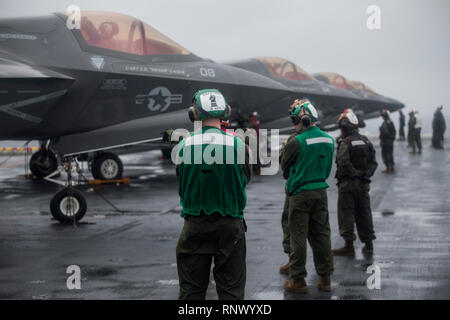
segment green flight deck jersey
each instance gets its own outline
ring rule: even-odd
[[[210,215],[216,212],[223,216],[228,215],[237,218],[243,218],[243,213],[246,203],[246,196],[245,187],[250,179],[251,168],[246,159],[246,147],[239,138],[218,128],[212,127],[203,127],[201,131],[195,132],[180,142],[178,146],[177,175],[179,188],[180,202],[182,209],[181,216],[192,215]]]
[[[285,168],[283,168],[289,161],[289,159],[285,160],[282,164],[283,170],[289,169],[289,177],[286,184],[286,190],[290,196],[305,190],[325,189],[329,187],[326,181],[331,171],[333,161],[334,147],[334,139],[314,125],[297,136],[286,145],[285,158],[291,158],[292,163]],[[294,163],[292,159],[296,159]]]

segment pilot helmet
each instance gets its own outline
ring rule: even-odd
[[[231,107],[227,104],[225,99],[223,95],[216,89],[204,89],[196,92],[193,97],[192,100],[193,105],[189,109],[189,116],[191,121],[208,119],[209,118],[218,118],[222,120],[226,120],[229,119],[231,112]]]

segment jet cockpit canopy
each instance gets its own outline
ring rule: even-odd
[[[99,48],[141,56],[148,55],[187,55],[192,54],[187,50],[152,27],[138,19],[122,14],[105,12],[91,11],[81,11],[80,30],[82,36],[82,40],[89,46]]]

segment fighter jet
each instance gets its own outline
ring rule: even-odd
[[[348,80],[340,74],[327,72],[321,72],[313,75],[316,79],[325,83],[341,89],[346,90],[355,94],[361,98],[360,107],[354,111],[359,112],[364,111],[366,119],[379,116],[381,110],[386,109],[392,112],[400,109],[404,107],[404,104],[394,99],[383,96],[377,93],[368,87],[363,82]],[[370,109],[370,112],[365,111]]]
[[[27,18],[10,18],[0,20],[0,140],[40,140],[41,150],[33,155],[30,161],[30,169],[35,176],[50,179],[60,163],[68,172],[67,188],[56,194],[51,201],[51,211],[54,217],[63,222],[81,219],[87,208],[82,194],[70,187],[73,159],[89,161],[94,178],[115,179],[122,175],[122,163],[115,153],[107,151],[141,143],[154,143],[158,148],[165,130],[179,128],[192,128],[186,112],[195,91],[206,88],[216,88],[222,92],[233,109],[247,114],[262,109],[266,110],[279,109],[280,103],[288,105],[295,96],[291,90],[278,82],[254,73],[199,57],[140,20],[122,14],[88,11],[81,13],[79,28],[70,23],[71,16],[59,13]],[[269,121],[271,115],[280,116],[277,112],[268,112],[263,120]],[[211,42],[217,41],[212,37],[205,40]]]
[[[361,127],[364,127],[364,119],[369,119],[378,116],[381,109],[387,109],[394,110],[402,106],[400,102],[378,95],[374,98],[372,93],[366,91],[367,87],[360,89],[361,85],[351,82],[355,86],[350,85],[342,86],[334,83],[319,75],[313,76],[309,74],[296,64],[286,59],[274,57],[260,57],[241,60],[226,63],[226,64],[260,74],[270,78],[283,84],[295,91],[298,97],[308,97],[312,102],[320,111],[320,127],[325,130],[337,130],[336,119],[346,108],[352,108],[359,118]],[[281,131],[292,131],[292,125],[287,117],[268,122],[262,122],[261,128],[277,128]],[[266,112],[273,112],[276,110],[263,110]]]
[[[293,62],[279,57],[260,57],[228,62],[226,64],[260,74],[270,78],[283,84],[294,90],[299,98],[305,97],[309,98],[319,111],[320,125],[323,128],[335,123],[338,116],[347,108],[351,108],[357,111],[361,116],[366,112],[372,112],[371,108],[363,108],[362,105],[363,98],[352,92],[325,83],[317,80]],[[284,118],[269,122],[262,122],[262,127],[271,128],[277,128],[283,131],[287,131],[292,130],[292,124],[286,115]],[[260,113],[272,113],[277,110],[271,109],[269,110],[261,110]]]

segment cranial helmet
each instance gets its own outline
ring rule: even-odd
[[[389,119],[390,115],[390,114],[389,110],[385,109],[383,109],[380,113],[383,118],[385,119]]]
[[[339,126],[349,126],[355,128],[357,128],[359,123],[358,119],[356,115],[353,111],[352,109],[348,108],[349,109],[345,109],[343,113],[339,116],[338,121]]]
[[[291,107],[290,111],[290,115],[292,122],[296,125],[301,122],[306,127],[313,123],[318,121],[318,112],[309,100],[305,98],[300,100],[295,100]]]
[[[214,89],[204,89],[196,92],[193,97],[192,100],[193,105],[189,109],[189,117],[191,121],[198,120],[202,120],[210,118],[217,118],[225,120],[229,119],[231,112],[231,108],[226,102],[224,97],[218,90]]]

